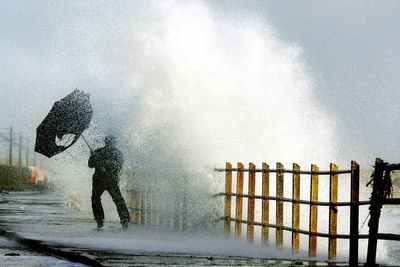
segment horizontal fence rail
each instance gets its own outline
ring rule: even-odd
[[[359,206],[372,204],[371,203],[371,201],[360,201],[356,203],[348,202],[329,202],[313,201],[297,199],[298,200],[294,199],[282,197],[269,196],[255,195],[244,194],[232,193],[221,192],[216,194],[215,193],[214,197],[223,196],[229,196],[238,197],[251,198],[265,200],[279,200],[285,202],[296,203],[305,204],[309,204],[321,206],[332,206],[330,207],[339,206],[351,206],[355,205]],[[387,203],[389,205],[393,205],[400,204],[400,199],[386,199],[388,200],[383,202],[383,203]],[[391,200],[395,200],[396,201],[391,201]]]
[[[257,168],[253,163],[249,163],[249,167],[245,168],[241,162],[237,163],[237,168],[232,167],[231,163],[227,162],[225,168],[214,168],[218,172],[225,172],[225,191],[213,196],[224,196],[224,216],[220,219],[224,220],[224,234],[231,235],[231,222],[235,222],[235,237],[241,236],[241,224],[247,224],[247,240],[254,241],[254,226],[261,226],[261,239],[263,244],[267,244],[269,240],[269,228],[275,229],[275,244],[278,249],[283,246],[283,231],[288,231],[292,233],[292,251],[296,254],[299,250],[299,233],[309,237],[308,248],[309,256],[316,256],[317,250],[317,237],[328,238],[328,256],[330,260],[336,258],[336,239],[348,239],[350,243],[349,263],[353,264],[358,263],[358,240],[368,238],[368,235],[359,235],[358,230],[358,209],[359,205],[369,205],[371,201],[358,201],[359,189],[359,165],[353,160],[349,170],[339,170],[336,164],[330,164],[330,171],[320,171],[316,165],[311,165],[311,170],[301,170],[299,164],[293,164],[293,169],[285,169],[283,165],[278,162],[275,169],[270,169],[268,164],[262,162],[262,168]],[[347,206],[351,209],[350,224],[350,234],[337,234],[337,215],[339,206]],[[338,202],[338,177],[342,174],[350,174],[351,182],[351,198],[349,202]],[[330,195],[329,202],[318,201],[318,181],[320,174],[329,176]],[[318,206],[329,206],[329,231],[325,233],[318,232]],[[300,204],[310,205],[309,222],[309,229],[305,230],[300,228]],[[300,199],[300,184],[303,179],[302,175],[309,175],[310,183],[310,200]],[[285,202],[292,203],[292,227],[285,226],[283,219]],[[292,198],[284,197],[284,177],[286,173],[292,174]],[[276,202],[275,224],[269,223],[269,204],[271,200]],[[276,196],[270,196],[269,191],[270,173],[275,173],[276,185]],[[262,195],[255,195],[256,173],[262,173]],[[261,200],[261,222],[254,221],[255,200]],[[248,174],[248,193],[243,192],[244,173]],[[231,217],[231,209],[232,197],[236,198],[235,218]],[[247,199],[247,219],[243,219],[243,199]],[[236,192],[232,191],[232,173],[236,171]],[[391,235],[380,237],[395,238]]]
[[[281,169],[258,169],[238,168],[214,168],[214,171],[221,172],[225,172],[229,171],[236,172],[259,172],[278,173],[276,172],[286,173],[297,174],[295,173],[308,175],[315,174],[321,175],[342,174],[350,174],[352,170],[348,170],[328,171],[307,171],[301,170]]]

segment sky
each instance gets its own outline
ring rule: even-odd
[[[314,100],[329,116],[335,126],[338,150],[345,159],[354,159],[366,165],[372,165],[375,157],[380,157],[392,162],[400,162],[400,143],[399,139],[400,127],[399,103],[400,97],[400,52],[398,48],[400,43],[400,1],[305,1],[211,1],[205,2],[220,13],[243,20],[242,13],[268,21],[276,36],[282,43],[299,47],[302,51],[302,57],[308,72],[314,82]],[[60,83],[52,78],[61,74],[65,76],[72,74],[71,70],[59,68],[48,55],[56,51],[60,53],[60,39],[74,38],[73,33],[68,37],[60,37],[59,33],[66,27],[69,12],[73,12],[84,21],[84,12],[78,8],[78,0],[67,5],[67,1],[0,1],[0,128],[12,126],[33,139],[37,120],[32,121],[28,115],[39,110],[40,116],[44,116],[50,104],[44,107],[43,103],[51,103],[65,94],[66,88],[74,88],[74,82],[66,83],[62,88],[58,87]],[[118,79],[123,79],[125,72],[124,65],[115,71]],[[110,19],[113,24],[113,15],[104,10],[105,21]],[[86,76],[84,70],[81,79],[85,81],[99,78]],[[110,43],[114,50],[127,48]],[[41,91],[31,89],[40,87],[54,89]],[[111,75],[105,70],[99,70],[103,75]],[[87,9],[91,9],[91,3],[87,2]],[[115,23],[116,31],[121,27]]]

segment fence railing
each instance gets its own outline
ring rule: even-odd
[[[224,222],[224,231],[226,235],[231,235],[231,222],[235,222],[235,237],[241,236],[243,223],[247,225],[247,239],[250,241],[254,240],[254,226],[261,226],[261,239],[263,244],[267,244],[269,239],[269,231],[271,227],[276,230],[275,239],[276,247],[280,249],[283,245],[283,231],[288,231],[292,233],[291,244],[293,253],[299,253],[299,234],[309,235],[308,246],[308,256],[316,256],[317,250],[317,237],[328,238],[328,259],[336,259],[337,249],[337,239],[349,239],[349,266],[357,266],[359,251],[358,243],[359,239],[368,239],[367,266],[376,266],[376,260],[377,240],[385,240],[400,241],[400,235],[388,233],[378,233],[380,212],[383,205],[400,205],[400,198],[388,198],[388,184],[390,184],[390,170],[400,170],[400,164],[389,164],[380,159],[376,159],[373,180],[373,189],[370,200],[359,201],[360,168],[358,162],[352,161],[350,169],[346,170],[339,170],[337,164],[331,163],[329,171],[320,171],[317,165],[311,165],[311,170],[301,170],[299,165],[294,163],[292,169],[285,169],[283,165],[278,162],[275,169],[270,169],[268,164],[262,163],[262,168],[257,168],[253,163],[249,163],[249,167],[245,169],[242,163],[237,163],[237,167],[233,168],[231,163],[227,162],[225,168],[216,168],[214,171],[225,172],[225,192],[219,193],[215,196],[224,196]],[[349,234],[337,234],[337,215],[339,206],[346,206],[350,207],[349,226]],[[350,200],[346,202],[338,202],[338,176],[342,174],[350,174]],[[369,205],[370,214],[369,229],[369,234],[359,234],[359,208],[363,205]],[[319,179],[321,175],[329,176],[329,202],[318,201],[318,189]],[[329,206],[328,232],[318,232],[318,206]],[[300,199],[300,185],[301,175],[308,175],[310,179],[310,199]],[[300,229],[300,204],[309,205],[309,217],[308,230]],[[283,225],[284,202],[292,203],[292,226]],[[292,174],[292,198],[284,197],[284,173]],[[261,200],[261,222],[254,221],[255,199]],[[275,225],[269,222],[270,216],[269,208],[270,200],[276,201]],[[256,173],[262,173],[262,195],[255,195],[256,180]],[[276,195],[270,196],[270,173],[276,173]],[[244,173],[248,173],[248,194],[243,193]],[[247,219],[243,218],[243,198],[247,198]],[[236,192],[232,191],[232,172],[236,172]],[[232,202],[232,197],[235,197],[236,204],[234,217],[231,216]]]
[[[227,162],[225,169],[215,169],[216,171],[225,172],[225,192],[216,195],[225,196],[224,207],[224,232],[229,235],[231,231],[231,222],[235,222],[235,236],[241,236],[242,224],[247,224],[247,240],[254,240],[254,225],[261,226],[261,239],[264,244],[268,243],[270,227],[276,230],[275,241],[277,248],[281,248],[283,244],[283,231],[288,231],[292,233],[291,244],[293,253],[298,253],[300,244],[300,234],[309,235],[308,250],[309,256],[316,256],[317,250],[317,237],[324,237],[329,239],[328,254],[329,259],[335,259],[337,252],[337,239],[349,239],[350,244],[349,259],[350,264],[358,262],[358,241],[360,237],[358,232],[359,212],[359,204],[368,205],[369,201],[359,202],[359,186],[360,168],[356,162],[352,160],[350,170],[339,170],[336,164],[330,164],[330,171],[320,171],[317,165],[311,165],[311,170],[301,170],[299,165],[295,163],[291,169],[285,169],[283,165],[278,162],[275,169],[271,169],[268,164],[262,162],[262,168],[257,168],[253,163],[249,163],[249,167],[245,169],[243,164],[239,162],[237,168],[233,168],[231,163]],[[350,234],[337,234],[337,206],[350,206]],[[351,174],[351,197],[349,202],[338,202],[338,177],[342,174]],[[318,206],[329,206],[329,223],[328,232],[318,232]],[[329,202],[318,201],[318,185],[320,176],[329,176]],[[308,230],[302,229],[300,225],[300,204],[310,205]],[[301,179],[307,174],[310,178],[310,200],[300,199]],[[284,202],[292,203],[292,223],[290,227],[283,224]],[[284,197],[284,173],[292,174],[292,198]],[[255,195],[256,178],[256,172],[262,173],[262,195]],[[255,203],[256,198],[261,200],[261,222],[254,221]],[[270,173],[276,173],[276,196],[270,196]],[[269,200],[276,201],[275,210],[275,224],[270,223]],[[248,194],[243,194],[243,185],[244,173],[248,173]],[[243,219],[243,198],[247,198],[247,219]],[[232,192],[232,172],[236,172],[236,192]],[[231,215],[232,197],[236,198],[236,205],[234,218]]]
[[[145,179],[135,179],[133,174],[127,174],[127,182],[125,192],[127,199],[127,205],[130,212],[131,221],[135,224],[146,226],[160,226],[177,230],[187,231],[188,225],[188,220],[187,211],[188,207],[187,190],[187,183],[185,180],[181,186],[182,194],[168,194],[161,192],[162,186],[156,184]],[[162,195],[166,199],[159,199]]]

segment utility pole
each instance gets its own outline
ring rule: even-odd
[[[29,165],[29,138],[27,138],[26,141],[26,167],[30,166]]]
[[[20,134],[19,143],[19,167],[23,166],[22,165],[22,134]]]
[[[14,128],[10,127],[10,133],[9,142],[10,140],[9,145],[9,164],[11,167],[12,163],[12,156],[13,140],[13,129]]]

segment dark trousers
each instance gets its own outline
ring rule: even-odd
[[[112,198],[115,204],[120,218],[121,224],[126,223],[130,221],[129,212],[127,208],[126,204],[121,194],[118,183],[105,184],[99,181],[95,181],[98,179],[93,179],[92,198],[91,197],[92,203],[92,208],[95,220],[99,224],[104,222],[104,212],[101,201],[101,196],[104,191],[108,191]]]

